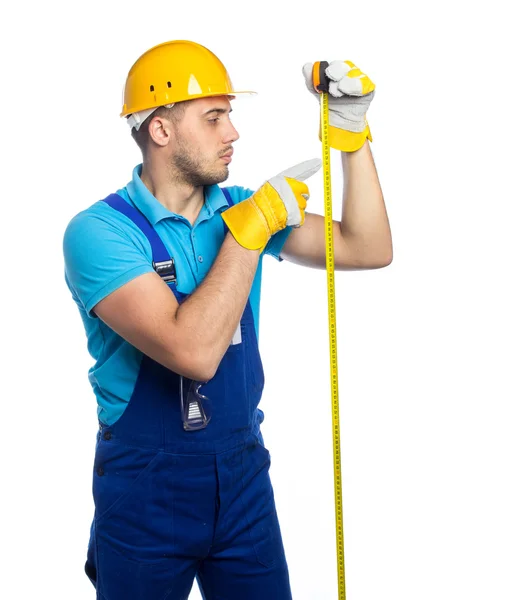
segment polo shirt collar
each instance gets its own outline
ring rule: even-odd
[[[153,195],[144,184],[140,177],[142,170],[142,164],[138,164],[133,170],[132,179],[127,185],[127,191],[129,196],[134,204],[144,215],[153,226],[160,221],[167,218],[180,219],[181,216],[165,208]],[[204,204],[194,225],[195,226],[200,222],[210,218],[221,209],[228,206],[227,201],[221,189],[218,185],[204,186]]]

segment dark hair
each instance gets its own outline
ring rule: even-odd
[[[170,108],[163,106],[156,109],[142,124],[138,130],[133,126],[131,130],[131,134],[141,151],[144,157],[148,147],[150,135],[149,132],[149,125],[152,119],[156,117],[160,117],[168,119],[173,123],[179,123],[184,115],[189,100],[176,103]]]

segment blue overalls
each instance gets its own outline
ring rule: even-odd
[[[135,388],[127,407],[119,420],[109,426],[99,423],[93,479],[95,509],[85,570],[95,587],[99,600],[186,600],[196,577],[204,600],[291,600],[288,572],[269,475],[270,455],[263,445],[259,427],[263,416],[257,408],[265,383],[249,299],[240,322],[241,343],[230,345],[214,377],[200,389],[212,403],[212,417],[206,428],[196,431],[185,431],[180,417],[180,376],[144,355]],[[103,201],[130,218],[146,235],[152,247],[154,263],[170,260],[171,256],[152,226],[139,211],[115,193]],[[184,296],[170,283],[178,302],[184,301]],[[229,205],[233,201],[224,189]]]

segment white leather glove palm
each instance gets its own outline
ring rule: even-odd
[[[375,84],[350,61],[332,61],[324,71],[329,79],[329,142],[332,147],[339,150],[349,152],[357,150],[364,144],[366,139],[373,141],[366,118],[366,113],[375,94]],[[313,86],[313,63],[306,63],[303,68],[303,73],[308,90],[319,100],[320,94],[316,92]]]

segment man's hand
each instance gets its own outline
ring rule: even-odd
[[[350,61],[332,61],[324,72],[330,80],[329,89],[329,140],[330,146],[341,151],[350,152],[358,150],[364,144],[366,139],[373,141],[366,118],[366,113],[375,93],[375,84]],[[313,84],[313,63],[306,63],[303,68],[306,85],[310,92],[319,100],[319,94],[315,90]]]
[[[288,226],[299,227],[304,223],[306,203],[309,198],[309,190],[304,181],[319,170],[321,166],[321,159],[311,159],[288,169],[268,180],[249,198],[224,211],[222,217],[236,241],[246,249],[263,251],[272,235]]]

